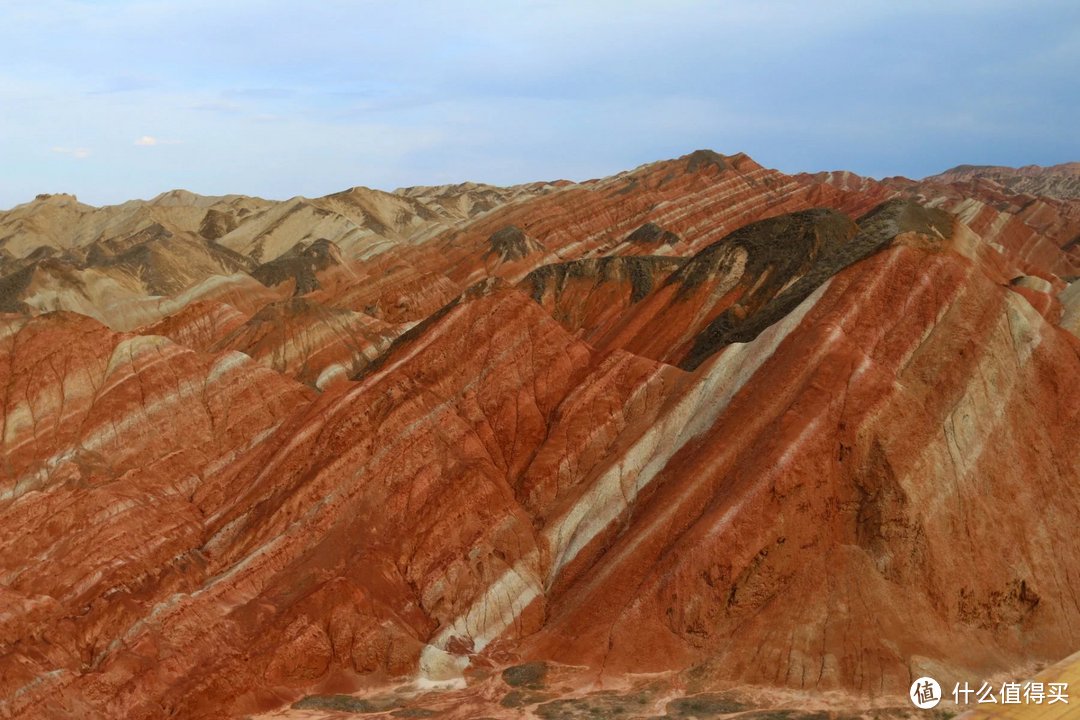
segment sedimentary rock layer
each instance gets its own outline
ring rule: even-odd
[[[177,193],[106,209],[48,196],[3,215],[0,336],[4,471],[0,476],[0,718],[239,718],[297,703],[297,718],[336,703],[320,698],[403,682],[455,684],[456,692],[435,703],[446,717],[474,717],[494,706],[520,713],[552,699],[553,683],[519,679],[549,672],[572,693],[593,682],[639,687],[641,673],[659,673],[640,692],[646,705],[674,717],[713,690],[742,688],[740,696],[707,695],[715,706],[747,708],[746,693],[834,691],[851,706],[905,696],[912,677],[931,673],[945,684],[1051,664],[1080,648],[1080,551],[1072,540],[1080,513],[1080,313],[1077,200],[1030,195],[984,179],[872,180],[844,173],[786,176],[740,156],[701,151],[603,179],[502,188],[474,185],[347,193],[283,202]],[[629,707],[620,698],[594,699],[600,712]]]

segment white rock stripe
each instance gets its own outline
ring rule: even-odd
[[[544,583],[549,586],[563,569],[597,536],[628,509],[642,489],[646,487],[687,442],[712,426],[731,400],[826,292],[831,283],[831,278],[808,297],[792,312],[749,343],[733,345],[707,365],[700,378],[673,407],[594,480],[590,488],[561,516],[553,520],[543,533],[552,550],[553,564]],[[530,568],[537,567],[537,558],[531,554],[521,559],[489,587],[465,612],[446,627],[432,642],[435,647],[445,649],[453,637],[471,638],[475,650],[480,650],[508,629],[530,603],[544,592]]]

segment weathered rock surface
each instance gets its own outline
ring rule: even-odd
[[[258,362],[322,390],[333,382],[357,374],[382,353],[401,332],[400,327],[387,324],[371,316],[342,308],[331,308],[304,298],[295,298],[266,305],[249,319],[226,334],[218,336],[207,348],[213,351],[233,350],[243,352]]]
[[[665,244],[672,245],[680,241],[678,235],[670,231],[664,229],[655,223],[651,222],[647,222],[629,234],[626,238],[627,242],[649,244],[657,244],[661,243]]]
[[[318,288],[317,272],[347,260],[374,255],[484,213],[495,206],[540,195],[556,189],[556,185],[538,183],[507,188],[469,184],[429,188],[410,188],[389,193],[360,187],[317,199],[295,198],[281,202],[239,196],[205,197],[177,189],[152,199],[99,208],[80,203],[71,195],[44,195],[0,215],[0,312],[43,312],[65,309],[89,315],[116,329],[129,330],[182,309],[189,302],[218,296],[207,288],[244,283],[243,276],[250,275],[269,287],[293,281],[278,293],[305,294]]]
[[[1080,163],[1073,162],[1045,167],[1032,165],[1016,168],[993,166],[961,165],[927,179],[949,183],[982,179],[988,179],[1000,184],[1014,192],[1046,197],[1080,199]]]
[[[0,490],[0,718],[330,718],[343,711],[397,717],[698,717],[895,710],[918,673],[951,682],[1016,673],[1064,658],[1080,646],[1080,337],[1079,200],[1033,194],[981,177],[870,180],[847,173],[786,176],[740,156],[701,151],[603,179],[500,188],[471,184],[381,192],[360,188],[318,199],[203,198],[179,191],[111,208],[90,208],[69,197],[45,197],[0,215],[0,382],[4,422]],[[439,682],[453,690],[417,696]]]

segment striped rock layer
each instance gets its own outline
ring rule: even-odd
[[[673,688],[746,686],[841,694],[856,704],[905,695],[912,679],[929,673],[945,684],[1055,663],[1080,648],[1080,344],[1080,201],[1029,195],[978,179],[870,180],[845,173],[787,176],[737,156],[702,151],[599,180],[502,189],[476,185],[346,193],[301,203],[174,194],[106,210],[47,197],[6,214],[0,343],[3,472],[0,476],[0,718],[229,718],[271,710],[312,694],[349,692],[404,680],[472,686],[497,668],[528,662],[574,667],[589,683],[663,672]],[[182,277],[170,269],[193,257],[213,258]]]

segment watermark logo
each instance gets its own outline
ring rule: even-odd
[[[952,705],[957,706],[993,704],[1010,705],[1040,705],[1069,704],[1068,683],[1035,681],[1023,682],[1010,681],[1002,683],[999,687],[984,681],[977,687],[967,682],[956,684],[952,691]],[[943,699],[942,687],[934,678],[926,676],[918,678],[911,686],[909,696],[914,706],[920,709],[930,709],[939,705]]]
[[[977,690],[967,682],[955,686],[953,692],[954,703],[958,705],[976,704],[1031,705],[1040,705],[1069,704],[1068,684],[1055,682],[1048,683],[1032,681],[1027,683],[1013,682],[1005,682],[998,688],[987,682],[983,682]]]
[[[918,708],[923,709],[930,709],[935,707],[941,702],[942,696],[942,692],[940,684],[934,679],[930,677],[921,677],[912,684],[909,695],[913,704]]]

